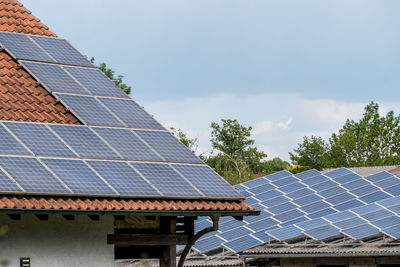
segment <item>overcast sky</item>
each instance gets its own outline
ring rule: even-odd
[[[191,136],[199,138],[200,144],[199,152],[209,150],[210,123],[225,118],[238,119],[241,124],[253,126],[253,136],[258,147],[265,151],[270,157],[279,156],[288,160],[288,152],[293,150],[305,135],[317,134],[327,138],[345,122],[346,118],[359,119],[364,106],[371,100],[377,101],[384,112],[393,109],[400,112],[400,15],[400,0],[337,0],[333,1],[307,0],[127,0],[21,0],[21,2],[58,35],[67,39],[84,54],[106,63],[125,77],[125,82],[133,87],[132,97],[136,100],[165,125],[181,128]]]

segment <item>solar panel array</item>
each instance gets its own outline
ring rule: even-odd
[[[370,238],[376,235],[384,235],[396,238],[400,237],[400,177],[387,172],[382,172],[366,177],[362,177],[346,168],[340,168],[324,174],[315,170],[311,170],[294,175],[286,171],[283,171],[237,185],[236,187],[241,194],[246,196],[246,201],[261,212],[260,216],[245,217],[243,221],[236,221],[232,219],[222,219],[219,231],[207,235],[199,240],[199,244],[194,244],[194,249],[202,253],[222,246],[233,252],[239,252],[270,241],[282,242],[307,238],[322,241],[345,237],[357,240]],[[211,225],[211,220],[201,216],[195,225],[197,231],[202,229],[204,225]]]
[[[157,136],[149,141],[142,137],[145,131],[122,128],[96,127],[72,125],[33,123],[15,122],[1,122],[0,127],[0,140],[2,144],[0,148],[0,192],[60,193],[65,194],[145,196],[191,197],[220,198],[241,198],[241,195],[210,168],[202,163],[182,144],[167,132],[163,132],[162,137]],[[176,155],[164,153],[165,146],[170,148]],[[157,138],[166,140],[165,144],[160,143]],[[167,160],[163,155],[169,155]]]

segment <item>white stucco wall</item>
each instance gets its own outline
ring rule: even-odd
[[[99,221],[92,221],[85,215],[75,216],[75,220],[71,221],[67,221],[61,215],[49,215],[49,221],[41,221],[33,215],[23,215],[20,221],[11,220],[7,215],[0,214],[0,225],[6,225],[10,228],[8,232],[0,241],[0,259],[7,258],[11,264],[7,267],[19,267],[19,257],[31,257],[31,267],[79,267],[83,266],[88,267],[114,267],[114,249],[113,245],[107,245],[106,238],[108,233],[113,233],[113,218],[110,216],[101,216]]]

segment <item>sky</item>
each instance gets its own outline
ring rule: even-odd
[[[105,62],[119,74],[125,75],[124,81],[133,88],[131,96],[165,126],[180,128],[191,137],[199,139],[198,153],[208,153],[210,149],[210,122],[224,119],[237,119],[243,125],[253,127],[252,134],[257,146],[268,154],[268,158],[279,157],[289,160],[288,152],[293,151],[306,135],[317,135],[327,139],[343,125],[347,118],[357,120],[362,116],[363,107],[371,101],[379,102],[382,114],[393,109],[396,113],[400,113],[400,17],[398,13],[400,1],[396,0],[250,0],[112,0],[21,0],[23,4],[37,17],[59,36],[68,40],[80,51],[89,57],[95,57],[98,62]]]

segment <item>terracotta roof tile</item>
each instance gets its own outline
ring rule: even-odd
[[[11,209],[22,210],[26,209],[33,210],[49,210],[88,211],[173,211],[235,211],[239,210],[244,211],[253,211],[254,209],[248,204],[241,200],[224,201],[208,200],[170,200],[130,199],[108,198],[84,197],[59,197],[3,195],[0,199],[0,208],[5,209]]]
[[[47,26],[40,22],[41,21],[37,18],[19,2],[15,0],[0,0],[0,31],[16,32],[19,33],[32,34],[50,36],[57,36],[51,32]]]
[[[64,106],[56,101],[56,99],[41,86],[36,86],[36,82],[23,68],[18,68],[18,64],[8,55],[4,52],[0,52],[0,120],[39,122],[53,123],[74,124],[81,124],[76,117],[66,110]]]

